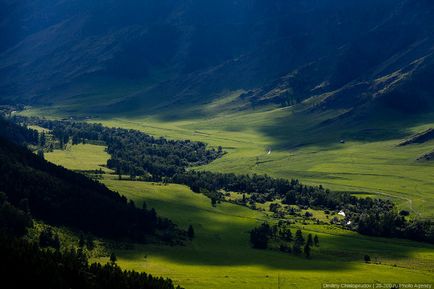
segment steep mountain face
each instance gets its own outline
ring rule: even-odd
[[[428,0],[274,0],[122,0],[96,1],[74,0],[26,0],[20,1],[0,0],[0,35],[0,98],[1,102],[51,103],[87,100],[92,109],[106,110],[139,108],[148,109],[186,103],[198,103],[216,96],[225,91],[242,90],[247,92],[239,96],[255,105],[268,104],[290,105],[311,97],[319,97],[321,107],[348,108],[372,102],[402,110],[419,111],[431,109],[434,102],[432,78],[434,71],[434,4]]]

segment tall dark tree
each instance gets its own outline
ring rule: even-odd
[[[315,235],[314,238],[314,245],[317,247],[319,247],[319,239],[317,235]]]
[[[115,264],[117,262],[117,258],[114,252],[112,252],[110,256],[110,260],[111,264]]]
[[[195,237],[195,233],[194,229],[192,225],[189,225],[187,232],[187,234],[190,240],[191,240]]]
[[[39,144],[42,148],[45,147],[46,143],[46,137],[45,132],[42,132],[39,139]]]
[[[296,232],[295,237],[295,242],[301,244],[299,245],[304,245],[305,241],[301,230],[299,228]]]
[[[44,248],[45,247],[51,247],[56,249],[60,249],[60,242],[59,237],[57,233],[53,232],[53,229],[50,227],[45,227],[41,232],[39,236],[39,245]]]
[[[85,245],[85,239],[83,233],[80,234],[80,235],[78,244],[80,248],[83,248]]]
[[[86,246],[88,250],[92,251],[95,247],[94,239],[93,239],[92,235],[88,234],[86,238]]]
[[[217,202],[216,198],[212,197],[211,199],[211,203],[212,207],[216,207]]]
[[[304,247],[304,253],[306,258],[310,258],[311,256],[311,248],[308,244],[307,242],[306,245]]]
[[[306,243],[307,245],[312,247],[314,244],[312,236],[313,235],[309,233],[308,236],[307,243]]]
[[[261,226],[254,229],[250,232],[250,240],[254,248],[259,249],[265,249],[267,248],[271,233],[271,228],[267,223],[263,223]]]
[[[365,255],[364,258],[365,263],[369,263],[371,260],[370,256],[369,255]]]
[[[298,255],[302,253],[302,245],[298,242],[294,242],[293,246],[292,251],[294,254]]]
[[[44,153],[45,152],[41,149],[40,148],[37,152],[37,154],[40,158],[44,159],[45,158]]]
[[[282,235],[282,239],[288,242],[291,242],[293,239],[291,230],[289,228],[285,228],[282,234],[280,235]]]

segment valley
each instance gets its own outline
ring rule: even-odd
[[[214,147],[222,146],[227,153],[224,157],[198,169],[222,172],[267,174],[274,177],[297,178],[307,184],[322,185],[333,190],[353,192],[359,194],[393,199],[403,209],[409,210],[419,217],[432,217],[434,213],[434,200],[432,194],[434,183],[434,162],[416,160],[421,156],[430,151],[434,145],[434,139],[418,145],[398,146],[403,139],[434,126],[434,116],[429,115],[416,120],[402,119],[391,124],[389,119],[375,119],[367,123],[322,127],[318,124],[338,113],[330,113],[314,114],[291,112],[292,108],[252,111],[204,117],[169,120],[158,116],[138,117],[121,117],[114,115],[102,115],[90,121],[101,123],[110,127],[120,127],[140,130],[158,137],[162,136],[172,139],[188,139],[205,142]],[[62,110],[53,111],[38,108],[25,111],[23,115],[37,115],[41,113],[54,118],[62,118]],[[267,148],[272,148],[272,154],[267,154]],[[172,110],[172,115],[176,116],[177,112]],[[340,139],[345,139],[345,143],[341,144]]]
[[[117,0],[98,1],[78,0],[42,0],[22,1],[0,0],[0,217],[0,255],[7,265],[0,273],[0,287],[11,289],[39,287],[49,289],[329,289],[333,288],[430,289],[434,286],[434,9],[432,0]]]
[[[314,225],[303,226],[305,231],[319,234],[321,246],[313,251],[313,258],[309,260],[278,252],[257,250],[248,247],[248,232],[256,225],[266,220],[273,222],[273,218],[266,213],[227,203],[223,203],[214,208],[207,197],[192,192],[188,187],[172,184],[147,183],[136,181],[118,180],[116,176],[104,175],[102,182],[111,189],[117,191],[139,204],[145,200],[149,208],[153,207],[164,216],[173,220],[183,228],[193,223],[197,236],[188,246],[174,247],[136,244],[133,249],[116,251],[118,262],[122,267],[167,276],[187,288],[236,288],[291,288],[295,285],[299,288],[318,288],[322,283],[345,282],[428,282],[433,278],[432,266],[434,257],[434,246],[404,240],[384,239],[364,236],[332,226]],[[58,152],[47,153],[46,158],[67,167],[69,158],[86,159],[86,153],[82,150],[71,149],[64,152],[70,157],[66,158],[58,158]],[[93,169],[99,169],[105,153],[99,152],[97,161],[93,162]],[[363,254],[368,254],[379,263],[367,264],[363,263]],[[97,150],[88,145],[88,152]],[[96,261],[106,262],[104,258]]]

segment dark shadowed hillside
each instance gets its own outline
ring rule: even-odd
[[[433,100],[431,79],[434,73],[434,4],[427,0],[369,0],[365,1],[329,0],[320,1],[300,0],[187,1],[183,0],[142,1],[136,0],[87,1],[81,0],[53,1],[10,1],[2,0],[0,6],[2,20],[0,24],[0,98],[5,102],[74,104],[86,98],[87,110],[109,111],[125,109],[150,110],[172,104],[198,103],[227,91],[242,89],[247,92],[242,97],[255,105],[268,104],[289,105],[313,96],[320,96],[322,107],[352,107],[372,101],[395,109],[416,112],[432,109]]]
[[[128,202],[126,197],[110,190],[102,184],[83,175],[53,164],[36,155],[26,148],[19,146],[8,141],[4,137],[16,138],[19,142],[34,141],[33,132],[22,127],[0,120],[2,124],[7,124],[7,130],[2,126],[0,130],[0,173],[2,177],[0,181],[0,191],[5,193],[9,201],[16,206],[24,202],[28,204],[28,208],[34,217],[52,224],[66,226],[93,233],[100,236],[107,237],[119,240],[128,239],[140,242],[162,239],[162,235],[171,232],[175,236],[179,231],[171,221],[157,216],[155,210],[138,209],[132,202]],[[173,238],[165,238],[167,242]]]

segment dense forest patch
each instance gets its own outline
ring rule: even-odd
[[[89,289],[124,288],[137,289],[141,288],[158,289],[175,289],[171,280],[133,271],[123,271],[116,263],[116,257],[113,253],[110,258],[110,263],[103,265],[97,263],[89,264],[88,260],[82,249],[81,245],[79,249],[61,249],[58,235],[53,233],[50,227],[41,232],[38,243],[21,237],[26,234],[27,229],[34,225],[28,208],[23,210],[9,203],[5,194],[0,192],[0,254],[5,265],[1,273],[2,285],[8,288],[36,288],[59,289]],[[88,239],[87,246],[92,244]]]

